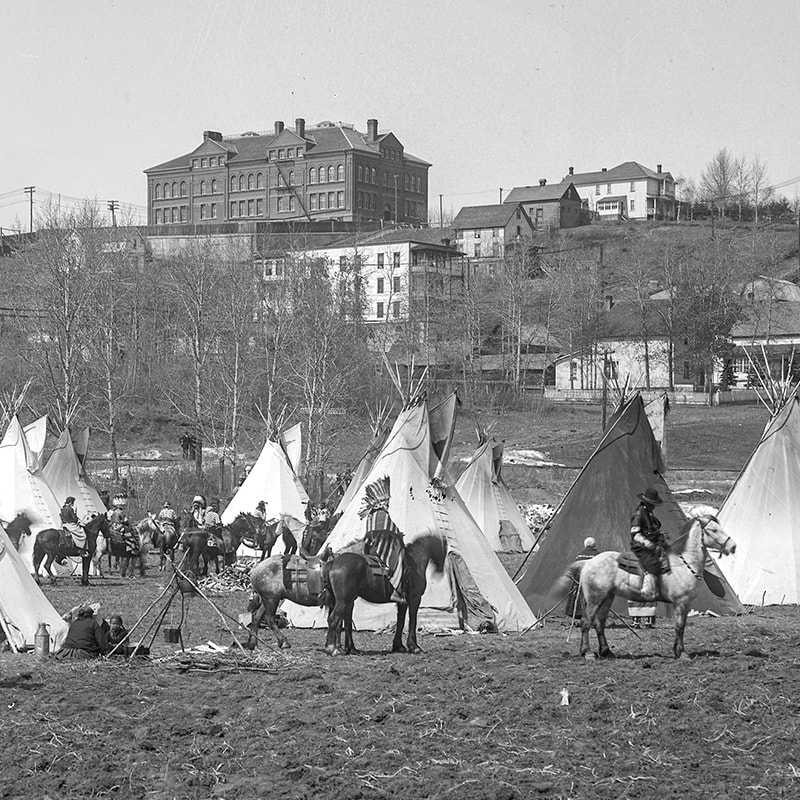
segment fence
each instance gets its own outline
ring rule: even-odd
[[[547,400],[567,402],[593,404],[601,403],[603,398],[603,389],[567,390],[560,390],[555,387],[547,386],[544,395]],[[712,394],[712,405],[745,404],[754,404],[759,402],[757,393],[753,390],[741,389],[742,390],[716,391]],[[709,395],[705,392],[675,390],[667,392],[670,404],[685,405],[709,405]],[[662,395],[665,389],[640,390],[644,400],[647,402]]]

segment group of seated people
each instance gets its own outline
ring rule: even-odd
[[[62,646],[55,654],[56,659],[72,659],[85,660],[109,654],[118,645],[122,644],[129,635],[120,615],[112,615],[108,621],[102,619],[99,623],[96,616],[100,607],[98,603],[85,603],[72,609],[63,618],[70,623],[67,636]],[[123,655],[125,650],[120,646],[115,652]]]

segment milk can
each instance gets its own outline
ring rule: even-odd
[[[48,624],[42,622],[39,625],[34,638],[34,644],[35,656],[40,659],[44,659],[49,655],[50,649],[50,637],[48,629]]]

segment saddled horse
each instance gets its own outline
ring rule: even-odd
[[[258,518],[241,511],[232,522],[223,528],[223,549],[208,544],[209,536],[207,531],[195,529],[186,531],[185,538],[187,549],[185,559],[187,563],[187,568],[197,575],[208,575],[208,562],[214,561],[216,574],[220,572],[219,557],[222,556],[224,565],[234,564],[236,560],[236,553],[244,537],[254,540],[257,531],[256,522],[261,522]],[[200,568],[200,562],[202,558],[203,563],[202,572]]]
[[[245,535],[242,540],[245,545],[254,550],[261,550],[260,561],[271,556],[272,550],[278,539],[282,536],[284,545],[284,553],[296,553],[298,546],[297,541],[288,523],[286,515],[282,515],[274,520],[266,521],[252,514],[240,511],[240,516],[246,517],[254,531],[253,537]]]
[[[159,552],[159,571],[165,571],[167,562],[174,562],[174,552],[179,540],[180,536],[178,524],[170,524],[155,518],[154,523],[158,531],[157,535],[152,539]]]
[[[46,556],[44,566],[52,583],[56,583],[56,578],[51,571],[52,563],[57,560],[61,563],[64,558],[80,556],[80,551],[71,540],[66,547],[62,546],[62,531],[52,528],[42,530],[38,533],[34,542],[33,555],[34,578],[39,584],[39,569]],[[110,524],[106,515],[101,513],[91,518],[84,526],[86,534],[86,547],[88,554],[82,558],[82,570],[81,585],[89,586],[89,571],[91,562],[96,552],[98,536],[102,534],[107,538],[109,533]]]
[[[344,653],[349,654],[358,654],[353,642],[353,612],[355,600],[361,598],[369,602],[381,604],[392,602],[392,589],[387,571],[376,557],[353,552],[345,552],[336,556],[331,563],[327,578],[333,602],[328,621],[328,631],[325,650],[331,655],[339,655],[341,651],[339,643],[343,626],[345,634]],[[429,563],[433,563],[437,572],[443,572],[447,548],[445,540],[439,536],[429,535],[414,540],[405,547],[404,587],[406,602],[397,602],[397,619],[392,652],[420,653],[421,649],[417,642],[417,615],[421,599],[427,586],[426,571]],[[408,633],[405,647],[402,643],[406,614],[408,613]]]
[[[724,554],[733,554],[737,546],[723,530],[713,508],[699,507],[692,512],[684,549],[681,553],[669,552],[669,561],[671,571],[660,576],[658,600],[673,603],[675,619],[674,656],[679,659],[684,652],[684,631],[690,602],[697,590],[698,583],[702,578],[708,548]],[[587,561],[575,562],[560,580],[562,586],[566,587],[569,575],[578,571],[586,609],[582,618],[580,655],[589,658],[595,657],[589,650],[589,630],[593,626],[597,635],[600,657],[614,656],[605,638],[606,621],[614,597],[620,595],[637,601],[650,600],[639,595],[643,578],[622,570],[618,563],[620,552],[606,551]]]
[[[13,520],[7,524],[4,524],[4,528],[15,549],[19,550],[21,540],[26,536],[31,536],[31,521],[25,512],[18,512]]]
[[[140,576],[144,578],[146,571],[146,552],[153,546],[155,539],[160,532],[152,513],[131,526],[127,536],[121,534],[112,530],[108,540],[108,547],[109,557],[114,557],[117,561],[121,577],[134,577],[134,565],[138,570]]]

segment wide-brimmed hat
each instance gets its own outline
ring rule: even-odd
[[[660,505],[663,501],[660,497],[656,488],[652,486],[648,486],[643,493],[640,493],[636,496],[641,500],[652,505]]]

